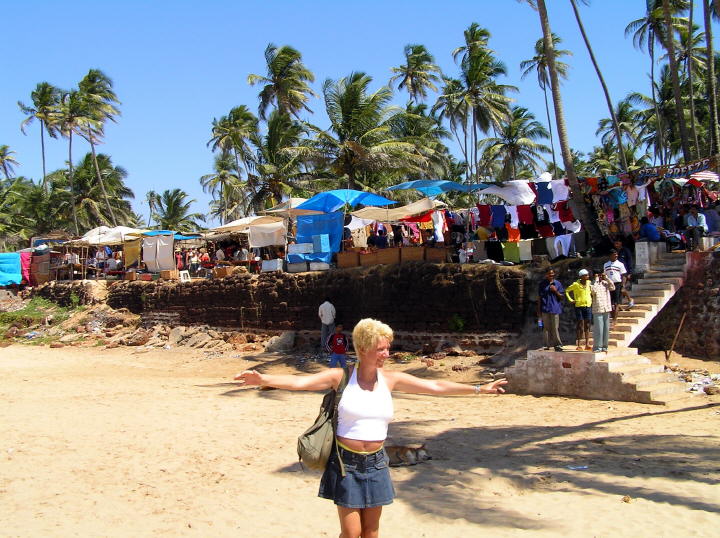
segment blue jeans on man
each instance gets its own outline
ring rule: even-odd
[[[334,322],[330,324],[321,324],[321,331],[320,344],[321,350],[326,351],[327,342],[330,337],[335,331],[335,324]]]
[[[347,355],[343,354],[331,353],[330,356],[330,360],[329,367],[332,368],[337,367],[339,362],[341,368],[347,368]]]

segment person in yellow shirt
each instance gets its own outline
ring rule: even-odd
[[[585,269],[581,269],[578,274],[579,278],[567,288],[565,293],[567,298],[575,307],[576,323],[576,327],[577,351],[585,350],[588,351],[592,349],[590,345],[590,324],[592,317],[592,301],[591,284],[589,278],[589,272]],[[584,338],[585,344],[585,348],[582,347],[581,343]]]

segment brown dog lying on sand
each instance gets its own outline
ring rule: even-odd
[[[389,457],[389,466],[402,466],[413,465],[432,459],[425,448],[425,444],[415,444],[413,445],[385,445],[385,449]]]

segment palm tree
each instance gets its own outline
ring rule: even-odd
[[[35,118],[40,122],[41,148],[43,175],[42,185],[47,191],[46,184],[46,166],[44,136],[45,130],[51,138],[56,138],[57,132],[56,124],[58,117],[58,108],[60,97],[60,93],[58,89],[46,82],[42,82],[37,85],[35,89],[31,94],[31,98],[33,102],[33,107],[26,106],[22,102],[18,101],[18,105],[23,113],[28,116],[21,124],[21,130],[25,135],[25,127],[31,123]]]
[[[545,56],[544,42],[542,38],[535,43],[535,55],[532,59],[521,62],[520,67],[523,71],[521,78],[523,79],[534,71],[536,72],[539,86],[543,91],[548,125],[552,159],[553,166],[553,170],[557,170],[552,124],[547,94],[547,88],[549,84],[549,80],[547,60]],[[561,40],[557,35],[552,33],[553,48],[556,55],[555,63],[559,78],[567,79],[567,74],[569,67],[566,63],[558,60],[558,57],[572,55],[572,51],[560,49],[559,51],[556,46],[560,44]]]
[[[423,101],[427,96],[427,89],[438,91],[435,83],[441,81],[441,70],[435,63],[435,59],[422,44],[410,44],[405,46],[404,53],[406,60],[405,64],[391,69],[394,74],[390,80],[390,85],[399,80],[398,89],[407,89],[411,102]]]
[[[220,154],[215,157],[214,169],[214,173],[204,175],[199,179],[204,192],[209,192],[215,198],[219,193],[218,201],[220,210],[218,215],[222,224],[226,223],[229,215],[228,206],[228,188],[232,185],[237,185],[240,181],[236,168],[234,168],[232,155],[227,150],[223,150]]]
[[[6,179],[9,180],[11,175],[13,172],[13,166],[17,166],[19,164],[13,156],[16,153],[10,149],[8,145],[0,145],[0,166],[2,169]]]
[[[668,161],[664,160],[665,150],[665,142],[663,138],[664,127],[661,122],[663,117],[658,108],[657,101],[655,78],[655,43],[662,45],[661,37],[664,31],[664,17],[661,6],[660,8],[657,0],[649,0],[647,4],[647,9],[644,17],[630,22],[625,29],[625,36],[633,35],[633,43],[636,48],[641,49],[647,44],[650,60],[650,75],[653,106],[656,108],[654,116],[657,123],[656,128],[658,139],[657,147],[661,148],[661,153],[655,153],[661,157],[661,165]],[[686,9],[688,0],[672,0],[673,10],[677,12]],[[678,30],[684,26],[684,21],[680,18],[672,18],[673,26]]]
[[[530,5],[536,8],[538,12],[542,29],[545,49],[548,65],[558,135],[565,171],[572,194],[573,212],[581,222],[584,228],[588,233],[592,244],[599,244],[601,240],[601,235],[596,222],[591,216],[585,203],[573,165],[573,156],[568,142],[558,74],[555,63],[555,55],[552,40],[552,34],[544,0],[530,0]]]
[[[62,135],[68,138],[68,160],[69,174],[68,178],[71,195],[71,204],[74,227],[76,235],[80,235],[76,207],[73,174],[72,148],[73,134],[78,134],[82,136],[85,128],[92,121],[88,114],[86,99],[76,90],[71,90],[62,94],[60,102],[59,121],[59,128]]]
[[[464,87],[461,81],[457,79],[444,77],[444,85],[438,98],[431,110],[433,114],[438,113],[440,119],[447,119],[449,123],[450,129],[456,140],[463,154],[465,170],[465,181],[469,183],[471,174],[468,153],[468,133],[467,133],[469,113],[469,107],[467,102],[463,97],[464,91]],[[458,129],[462,130],[463,136],[462,141],[458,133]]]
[[[662,42],[668,54],[673,91],[678,124],[683,155],[685,162],[689,162],[692,158],[692,153],[689,146],[689,140],[683,107],[677,63],[677,59],[675,53],[674,27],[672,23],[671,10],[669,0],[662,0],[662,5],[664,20],[664,30],[661,35]]]
[[[464,89],[461,97],[466,101],[470,115],[470,147],[472,152],[470,174],[477,177],[478,149],[479,133],[487,133],[491,130],[497,130],[508,116],[511,99],[505,93],[518,90],[515,86],[498,84],[496,78],[507,73],[505,65],[494,57],[492,49],[487,48],[490,32],[474,23],[464,32],[465,45],[454,49],[453,56],[460,59],[461,79]]]
[[[214,119],[212,125],[212,137],[208,143],[212,150],[232,151],[235,161],[235,170],[239,177],[241,171],[240,160],[244,164],[246,176],[250,174],[252,165],[251,152],[251,139],[258,133],[258,120],[248,109],[244,104],[231,109],[227,116],[223,116],[219,119]]]
[[[601,85],[606,99],[607,106],[611,116],[616,136],[620,159],[623,164],[624,169],[627,170],[622,142],[622,138],[613,107],[612,101],[606,84],[596,59],[588,38],[575,0],[570,0],[575,16],[576,20],[592,62]]]
[[[152,220],[156,211],[159,199],[159,196],[156,191],[151,190],[146,193],[146,199],[148,206],[148,210],[147,227],[150,228]]]
[[[73,176],[73,193],[80,229],[89,229],[103,225],[112,226],[112,215],[116,215],[118,224],[126,225],[133,217],[132,209],[127,199],[134,199],[134,194],[124,183],[128,173],[124,168],[113,164],[110,157],[101,153],[94,156],[88,152],[79,163],[75,166]],[[109,202],[110,208],[106,207]],[[102,181],[98,180],[99,175]]]
[[[632,147],[638,145],[640,134],[640,121],[639,112],[633,108],[631,103],[626,99],[619,102],[614,112],[615,121],[609,118],[604,118],[600,120],[595,134],[600,135],[603,143],[614,140],[617,148],[617,137],[619,132],[622,140]]]
[[[712,41],[713,37],[711,24],[712,14],[710,0],[702,0],[703,8],[705,32],[707,66],[706,81],[706,87],[710,121],[710,153],[711,155],[720,150],[720,128],[718,124],[717,91],[715,72],[713,45]],[[720,5],[716,2],[714,5],[714,10],[717,15],[720,15]]]
[[[104,133],[104,125],[107,120],[114,121],[119,112],[116,105],[120,103],[112,88],[112,80],[101,71],[97,69],[90,69],[86,75],[79,83],[79,90],[87,108],[86,124],[83,135],[91,146],[92,156],[99,184],[101,188],[107,209],[114,227],[118,225],[107,192],[98,163],[95,147],[95,142],[101,139]]]
[[[309,86],[308,82],[314,82],[314,75],[302,62],[302,54],[294,48],[286,45],[279,48],[270,42],[265,51],[267,71],[265,76],[250,74],[247,79],[249,85],[264,84],[260,94],[259,117],[266,120],[266,112],[269,105],[273,104],[282,112],[297,117],[302,109],[312,112],[307,105],[310,96],[316,95]]]
[[[166,190],[158,197],[156,211],[154,217],[161,229],[170,230],[181,232],[188,232],[197,230],[201,227],[198,221],[205,222],[205,216],[199,213],[190,213],[190,205],[196,201],[193,199],[188,200],[188,195],[182,190],[178,188],[171,190]]]
[[[518,175],[518,166],[535,172],[539,171],[538,161],[545,162],[541,154],[550,152],[550,148],[537,141],[548,138],[548,132],[525,107],[512,107],[508,121],[498,130],[498,135],[481,141],[480,145],[483,150],[483,159],[492,160],[499,159],[502,163],[502,179],[516,179]]]
[[[331,171],[336,177],[346,179],[348,188],[356,189],[372,174],[377,172],[420,171],[427,161],[415,152],[415,146],[411,143],[394,137],[392,131],[393,118],[403,112],[390,105],[392,91],[386,85],[371,93],[367,92],[372,78],[360,71],[336,81],[327,78],[323,85],[323,94],[330,126],[327,131],[310,126],[316,134],[314,147],[305,156],[328,164]]]

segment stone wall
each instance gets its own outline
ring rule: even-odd
[[[37,296],[51,301],[61,306],[66,307],[90,304],[97,302],[102,299],[102,294],[97,292],[99,287],[104,287],[105,283],[101,283],[89,280],[80,280],[76,281],[53,281],[31,288],[31,297]]]
[[[189,283],[169,282],[117,282],[109,288],[107,303],[114,308],[124,307],[143,316],[145,320],[173,324],[205,324],[218,327],[259,328],[266,330],[312,330],[318,327],[317,307],[327,296],[338,310],[337,318],[350,328],[363,317],[373,317],[385,321],[399,331],[520,331],[525,321],[525,271],[514,267],[443,264],[408,263],[401,265],[294,274],[270,273],[259,275],[240,274],[221,279],[195,280]]]
[[[685,284],[675,295],[632,344],[642,351],[648,351],[670,349],[674,337],[684,314],[685,319],[674,349],[683,355],[712,360],[720,360],[720,293],[720,252],[699,252],[689,254],[688,279]]]

